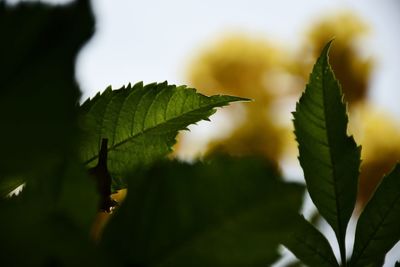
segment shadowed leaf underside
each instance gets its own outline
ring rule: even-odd
[[[354,209],[357,192],[361,148],[357,146],[353,138],[346,135],[348,119],[341,89],[328,62],[328,54],[330,42],[323,50],[314,67],[305,90],[298,103],[294,115],[295,134],[299,145],[299,160],[304,172],[306,182],[311,198],[321,214],[333,228],[339,243],[343,261],[345,253],[345,235],[348,222]]]

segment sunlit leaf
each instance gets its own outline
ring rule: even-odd
[[[125,174],[140,166],[145,166],[169,153],[179,130],[186,129],[188,125],[206,119],[215,112],[215,107],[225,106],[234,101],[242,101],[247,99],[229,96],[214,96],[208,97],[198,93],[194,90],[184,86],[178,87],[165,83],[144,85],[139,83],[132,87],[129,85],[118,90],[113,90],[109,87],[101,94],[96,95],[93,99],[85,102],[81,108],[82,118],[82,126],[87,135],[81,149],[83,161],[90,167],[94,166],[98,157],[101,140],[105,138],[108,139],[108,168],[117,181]]]

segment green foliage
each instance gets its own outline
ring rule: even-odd
[[[0,167],[0,180],[11,180],[27,173],[31,176],[42,173],[44,165],[49,169],[63,162],[63,156],[71,152],[71,148],[75,148],[77,124],[76,117],[76,104],[79,98],[79,90],[74,80],[74,71],[75,57],[82,44],[91,36],[94,26],[93,18],[88,1],[80,1],[63,8],[50,8],[46,6],[31,3],[8,8],[4,1],[0,1],[0,32],[2,40],[0,44],[0,88],[0,118],[1,122],[0,141],[1,152]],[[15,183],[10,182],[11,190]]]
[[[65,7],[49,7],[32,3],[9,8],[4,2],[0,2],[0,32],[3,40],[0,44],[0,110],[2,125],[0,133],[0,186],[1,192],[0,205],[1,215],[0,238],[1,242],[0,266],[84,265],[102,265],[101,257],[97,257],[94,247],[87,237],[97,209],[98,198],[94,182],[88,177],[87,172],[78,159],[77,152],[78,129],[77,104],[79,97],[79,90],[74,80],[74,59],[81,45],[91,36],[94,24],[88,1],[80,1]],[[17,197],[4,200],[3,196],[23,182],[27,182],[24,192]]]
[[[392,172],[385,177],[358,220],[353,255],[349,262],[346,257],[345,241],[347,225],[354,209],[357,192],[361,148],[357,146],[353,138],[347,136],[347,120],[346,108],[340,86],[333,73],[328,61],[328,53],[331,43],[330,41],[323,50],[314,67],[308,84],[297,106],[294,115],[295,134],[299,145],[299,160],[304,172],[306,182],[311,198],[321,214],[331,226],[335,233],[339,244],[342,266],[379,266],[383,264],[385,255],[400,239],[400,215],[399,211],[400,201],[400,167],[396,166]],[[286,239],[284,243],[299,259],[311,266],[338,266],[332,251],[324,236],[304,220]]]
[[[334,229],[341,251],[345,253],[345,237],[347,225],[354,209],[356,199],[360,161],[360,150],[352,137],[348,137],[346,133],[347,122],[348,122],[345,105],[342,101],[343,97],[338,83],[328,62],[327,54],[329,45],[324,48],[321,57],[317,60],[305,90],[296,107],[294,115],[295,134],[299,145],[299,159],[303,170],[310,195],[321,214]]]
[[[108,89],[78,107],[79,91],[74,80],[74,59],[79,47],[90,35],[94,24],[87,1],[80,1],[67,7],[44,7],[38,4],[23,4],[11,9],[1,2],[0,27],[2,35],[11,42],[2,42],[1,110],[6,131],[1,132],[1,144],[4,150],[0,157],[0,194],[5,195],[24,181],[26,186],[20,195],[10,198],[1,198],[2,222],[0,228],[0,266],[37,266],[54,265],[77,266],[112,266],[136,263],[173,265],[177,266],[188,263],[221,265],[241,263],[252,267],[271,263],[279,257],[277,249],[283,234],[293,226],[291,218],[301,205],[304,186],[282,182],[276,169],[260,159],[238,159],[220,158],[211,163],[181,164],[176,162],[153,164],[170,152],[178,131],[199,120],[206,119],[215,112],[215,108],[246,99],[228,96],[204,96],[191,89],[169,85],[165,83],[144,86],[140,83],[117,90]],[[128,199],[116,212],[98,246],[89,237],[104,194],[99,191],[99,177],[112,177],[116,185],[121,187],[127,181],[130,185]],[[109,143],[106,148],[100,161],[100,145]],[[9,25],[19,25],[18,32]],[[102,168],[92,169],[97,164]]]
[[[234,101],[243,101],[247,99],[230,96],[214,96],[208,97],[198,93],[194,89],[190,89],[183,86],[177,87],[173,85],[169,85],[165,82],[160,84],[155,83],[144,86],[141,82],[133,86],[129,85],[118,90],[112,90],[110,86],[102,94],[98,94],[92,99],[85,102],[81,107],[82,125],[85,135],[81,148],[82,159],[89,167],[93,167],[97,161],[101,142],[103,138],[108,139],[108,169],[115,179],[114,184],[117,189],[124,187],[124,183],[115,184],[115,181],[121,181],[127,175],[139,167],[147,166],[171,152],[171,147],[175,142],[175,138],[179,130],[185,129],[190,124],[206,119],[215,112],[214,108],[224,106]]]
[[[107,228],[101,244],[115,255],[114,259],[124,265],[145,266],[263,266],[273,263],[278,258],[277,247],[285,233],[295,225],[292,219],[300,207],[303,193],[303,185],[284,183],[273,168],[260,159],[254,158],[229,159],[224,157],[215,159],[209,162],[192,165],[174,162],[165,162],[154,166],[140,176],[140,183],[130,178],[128,197]]]
[[[375,261],[382,261],[387,251],[397,243],[400,239],[400,166],[398,163],[391,173],[384,177],[381,183],[373,196],[365,208],[358,221],[354,247],[353,257],[351,262],[353,266],[363,266]]]
[[[93,262],[101,266],[101,258],[97,256],[96,250],[87,237],[96,213],[98,201],[94,182],[90,180],[81,165],[70,162],[66,162],[65,166],[53,171],[46,176],[38,178],[29,182],[21,194],[17,197],[0,200],[0,208],[2,212],[2,221],[0,231],[0,239],[2,243],[0,254],[0,266],[37,266],[65,264],[69,266],[89,265]]]
[[[166,159],[178,132],[214,113],[215,108],[246,99],[229,96],[204,96],[189,88],[170,85],[166,83],[128,86],[117,90],[109,89],[78,106],[79,90],[74,80],[74,60],[79,48],[91,35],[94,24],[88,1],[81,0],[66,7],[45,7],[39,4],[26,3],[10,8],[0,1],[0,32],[5,41],[0,43],[0,111],[2,123],[0,134],[0,207],[2,214],[0,229],[0,266],[267,266],[278,260],[278,245],[283,243],[309,266],[339,266],[325,237],[296,212],[302,206],[303,185],[284,182],[278,170],[264,159],[219,157],[191,164],[180,163]],[[399,222],[400,166],[386,176],[359,219],[353,256],[348,263],[345,259],[344,244],[346,228],[355,203],[360,151],[353,139],[346,135],[347,116],[340,88],[328,64],[328,44],[316,64],[308,86],[297,107],[294,120],[300,152],[300,160],[311,196],[322,215],[335,230],[341,249],[343,266],[376,266],[382,263],[386,252],[400,239]],[[110,200],[111,178],[115,189],[129,186],[128,198],[116,210],[97,243],[90,236],[102,202]],[[23,181],[27,184],[19,196],[3,197]]]
[[[287,240],[284,241],[285,246],[289,249],[299,258],[305,263],[309,266],[338,266],[337,262],[327,239],[310,223],[303,217],[299,216],[296,220],[295,226],[290,230],[292,232]]]

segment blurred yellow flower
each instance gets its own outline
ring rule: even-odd
[[[244,105],[245,120],[238,124],[230,135],[225,138],[215,140],[209,145],[208,154],[222,151],[233,155],[256,154],[261,155],[273,162],[277,162],[281,155],[286,137],[290,134],[289,125],[290,121],[289,115],[284,123],[280,120],[276,105],[282,97],[299,93],[302,84],[290,73],[296,64],[281,46],[275,45],[261,38],[238,34],[225,37],[212,45],[196,58],[189,69],[189,84],[200,89],[202,93],[211,94],[223,93],[251,98],[255,101]],[[230,119],[235,120],[233,115]]]
[[[369,79],[372,67],[372,62],[371,58],[366,58],[362,55],[360,47],[362,37],[365,37],[369,30],[368,26],[360,18],[349,12],[338,13],[322,20],[313,25],[306,36],[306,43],[301,54],[303,57],[303,65],[308,66],[314,64],[316,58],[328,40],[335,39],[335,41],[330,52],[330,62],[337,78],[339,79],[346,99],[350,105],[365,100],[367,95]],[[308,77],[309,71],[303,74]]]
[[[272,94],[276,93],[269,88],[268,73],[281,70],[286,59],[284,51],[280,48],[263,39],[238,34],[225,37],[219,40],[203,52],[192,63],[188,75],[190,84],[197,88],[201,88],[202,92],[209,94],[221,93],[234,95],[257,99],[257,102],[268,102]]]
[[[361,209],[371,196],[384,174],[388,173],[400,159],[400,122],[391,117],[385,112],[376,110],[370,104],[361,104],[350,113],[350,117],[349,132],[353,134],[358,144],[362,144],[362,151],[361,155],[362,159],[359,187],[359,199],[358,203]]]
[[[198,55],[192,63],[188,75],[190,85],[195,87],[205,94],[229,94],[251,98],[255,101],[238,107],[233,106],[223,110],[229,114],[225,118],[231,121],[234,126],[229,133],[210,141],[206,154],[225,152],[232,155],[260,155],[277,165],[283,159],[296,157],[297,146],[294,139],[290,113],[304,86],[313,65],[322,48],[330,39],[336,38],[329,58],[337,77],[342,85],[346,100],[350,103],[350,131],[355,134],[357,142],[363,145],[359,205],[364,205],[384,173],[388,172],[400,156],[400,130],[393,120],[384,113],[377,113],[367,104],[368,84],[372,66],[372,59],[363,57],[357,46],[360,39],[368,32],[368,28],[364,22],[351,13],[340,13],[315,23],[309,31],[303,46],[297,55],[284,47],[261,38],[242,34],[226,36],[212,44]],[[241,109],[243,114],[238,116],[237,111]],[[186,148],[178,145],[178,151]],[[194,147],[193,141],[188,144]]]

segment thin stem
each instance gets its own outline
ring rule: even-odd
[[[100,194],[100,201],[99,205],[101,211],[111,212],[113,207],[115,207],[117,203],[111,199],[111,190],[112,178],[108,170],[107,165],[107,156],[108,152],[107,147],[108,143],[108,139],[104,138],[102,140],[101,147],[99,153],[98,163],[94,168],[89,169],[89,174],[96,180],[99,196]]]

